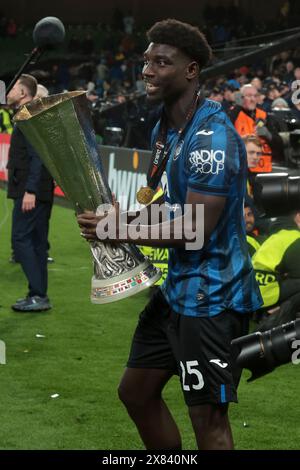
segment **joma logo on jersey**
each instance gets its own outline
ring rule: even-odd
[[[189,159],[191,164],[192,164],[191,169],[197,173],[210,174],[218,174],[224,170],[225,152],[222,150],[202,150],[200,151],[195,151],[190,153]]]

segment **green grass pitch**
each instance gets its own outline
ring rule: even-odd
[[[9,264],[10,251],[11,201],[7,201],[5,191],[0,189],[0,339],[6,343],[6,365],[0,365],[0,449],[97,449],[108,450],[143,449],[142,444],[137,432],[117,396],[117,386],[127,359],[131,338],[139,313],[149,296],[148,290],[125,300],[102,306],[91,304],[89,299],[92,270],[91,256],[88,245],[80,236],[73,210],[54,205],[50,231],[51,253],[56,262],[49,266],[49,295],[54,308],[49,312],[30,314],[13,313],[10,306],[27,292],[26,280],[18,264]],[[300,366],[288,365],[279,368],[271,374],[250,384],[245,381],[250,372],[244,371],[239,390],[239,404],[231,405],[230,416],[237,449],[298,449],[300,440],[299,413]],[[182,433],[184,449],[196,449],[195,441],[177,378],[173,378],[167,386],[164,396],[172,411]]]

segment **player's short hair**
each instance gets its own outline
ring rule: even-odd
[[[34,98],[36,94],[37,90],[37,82],[36,78],[31,75],[27,74],[22,74],[19,79],[19,83],[27,89],[32,98]]]
[[[161,44],[166,44],[177,48],[187,56],[196,61],[201,69],[208,63],[212,55],[211,49],[203,33],[198,28],[190,24],[179,21],[175,19],[169,19],[157,22],[147,31],[147,37],[150,42]]]

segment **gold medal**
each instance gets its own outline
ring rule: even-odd
[[[137,201],[141,204],[147,205],[148,204],[151,202],[155,193],[155,191],[148,186],[146,187],[141,187],[137,193]]]

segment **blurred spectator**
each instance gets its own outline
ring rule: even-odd
[[[249,80],[248,79],[246,74],[240,74],[237,78],[238,83],[239,81],[240,87],[248,83]]]
[[[259,163],[260,158],[262,154],[262,148],[261,143],[259,139],[256,135],[252,134],[253,135],[246,135],[242,138],[245,145],[247,156],[248,175],[247,176],[247,193],[245,198],[246,202],[250,205],[254,205],[253,198],[253,188],[256,174],[251,171],[252,169],[257,167]]]
[[[249,169],[254,168],[258,165],[260,157],[261,157],[262,153],[262,148],[261,143],[258,137],[255,134],[243,136],[243,140],[246,148],[247,156],[247,164]]]
[[[280,67],[285,65],[286,61],[288,60],[290,56],[290,52],[288,51],[283,51],[273,57],[271,61],[271,69],[273,72],[273,74],[275,70],[280,68]]]
[[[96,68],[98,80],[104,80],[107,78],[108,74],[108,70],[107,63],[105,58],[101,58],[100,62],[99,63]]]
[[[145,91],[145,83],[144,81],[141,73],[140,72],[137,76],[136,83],[136,91],[139,93],[144,93]]]
[[[272,102],[279,97],[280,97],[280,93],[278,87],[275,83],[270,83],[268,87],[267,88],[267,95],[262,105],[262,109],[264,109],[267,113],[271,111],[272,107]]]
[[[222,103],[223,99],[223,95],[221,89],[219,87],[215,87],[209,92],[208,97],[208,99],[221,103]]]
[[[285,65],[286,71],[286,72],[283,77],[283,80],[287,82],[288,84],[292,82],[294,79],[294,63],[290,60],[288,61],[287,61]]]
[[[251,81],[251,85],[253,85],[259,92],[262,88],[262,82],[260,78],[258,77],[254,77]]]
[[[266,100],[267,93],[267,89],[264,87],[263,87],[258,91],[257,102],[257,106],[258,108],[262,108],[265,98]]]
[[[233,86],[236,90],[239,90],[240,89],[240,85],[239,81],[233,78],[229,79],[227,82],[228,84]]]
[[[240,136],[254,134],[259,137],[263,149],[259,164],[257,167],[251,170],[255,172],[270,172],[272,169],[272,156],[277,160],[283,159],[283,149],[282,142],[273,119],[263,110],[257,107],[259,95],[256,88],[252,84],[248,84],[241,87],[242,101],[242,106],[236,105],[229,111],[229,115],[236,129]]]
[[[49,82],[36,76],[38,80],[50,87],[50,92],[55,93],[78,88],[87,89],[87,83],[91,81],[95,82],[95,91],[100,98],[112,97],[123,92],[123,80],[129,80],[136,85],[136,90],[142,93],[144,89],[144,83],[140,76],[142,59],[141,54],[144,47],[137,29],[134,24],[134,18],[131,12],[124,14],[119,8],[115,8],[113,22],[96,25],[93,31],[90,25],[70,25],[69,30],[71,34],[68,49],[72,54],[68,61],[68,68],[72,76],[68,78],[68,74],[61,70],[61,66],[55,65],[52,73],[49,68],[48,75],[53,77],[54,83]],[[210,98],[221,103],[228,114],[231,107],[235,104],[243,107],[243,99],[237,90],[251,79],[251,84],[258,90],[256,107],[269,111],[275,109],[272,105],[278,94],[289,103],[291,93],[289,85],[295,80],[300,78],[300,50],[295,49],[276,54],[273,58],[267,61],[263,58],[258,60],[255,64],[238,67],[226,75],[218,76],[204,83],[205,90],[211,90]],[[253,45],[252,35],[262,34],[278,30],[279,20],[274,21],[246,18],[242,11],[232,5],[230,7],[222,5],[205,7],[205,13],[210,20],[206,20],[205,29],[208,38],[215,38],[210,42],[218,42],[222,51],[216,51],[215,62],[226,57],[230,58],[234,53],[229,48],[226,52],[226,46],[231,47],[246,45]],[[92,55],[95,49],[100,52],[100,63],[95,64],[93,57],[86,59],[91,63],[78,66],[82,61],[82,52],[87,56]],[[0,35],[7,37],[8,18],[0,14]],[[299,106],[291,105],[293,115],[299,121],[300,113]],[[278,146],[273,141],[273,136],[272,141],[268,143],[274,155]],[[266,132],[260,120],[260,133]],[[291,7],[288,16],[290,22],[290,16],[296,9]],[[241,38],[246,39],[243,43],[238,43]],[[85,37],[83,47],[80,43]]]
[[[252,234],[255,227],[255,218],[251,207],[250,206],[245,204],[244,207],[244,216],[246,231],[247,234]]]
[[[88,100],[92,103],[94,103],[98,101],[99,99],[99,97],[95,90],[90,90],[89,92],[88,90],[86,95]]]
[[[279,86],[279,90],[281,98],[288,100],[290,96],[290,88],[289,84],[286,81],[282,81]]]
[[[293,80],[300,80],[300,68],[298,65],[294,70],[293,76],[294,74]]]
[[[271,105],[272,110],[277,109],[283,109],[288,110],[289,108],[289,106],[286,100],[280,97],[274,100]]]
[[[131,11],[129,10],[126,15],[126,16],[123,17],[124,32],[129,35],[132,35],[134,27],[135,21]]]
[[[115,83],[120,83],[123,79],[124,78],[124,74],[122,68],[121,69],[122,61],[120,60],[116,60],[111,67],[109,73],[109,81],[110,81],[112,86],[115,85],[117,84]]]
[[[231,85],[227,83],[225,83],[221,88],[223,92],[223,96],[222,105],[226,113],[227,112],[228,112],[235,102],[235,96],[234,91],[235,93],[235,88]]]
[[[256,227],[255,215],[255,211],[251,203],[245,202],[244,207],[244,217],[246,229],[248,249],[251,258],[256,252],[259,248],[261,244],[262,240],[258,234],[258,230]]]

